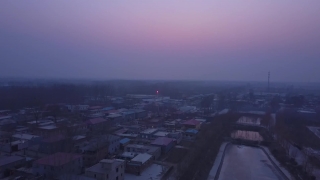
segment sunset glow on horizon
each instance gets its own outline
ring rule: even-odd
[[[82,78],[155,79],[228,80],[265,80],[267,72],[271,71],[275,81],[318,81],[320,62],[320,1],[297,2],[289,1],[253,1],[208,1],[204,2],[194,1],[89,1],[13,1],[5,0],[0,2],[0,21],[1,57],[0,77],[53,77]]]

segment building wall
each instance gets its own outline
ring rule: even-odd
[[[124,180],[125,165],[124,161],[121,163],[119,163],[117,162],[118,165],[116,165],[110,170],[106,169],[104,173],[98,172],[92,171],[94,170],[87,169],[85,173],[86,176],[89,177],[94,178],[98,180]],[[100,166],[100,163],[99,164]]]
[[[106,158],[106,157],[108,154],[108,147],[106,146],[107,147],[99,148],[97,151],[93,152],[84,152],[83,156],[84,166],[88,167],[93,165],[97,163],[102,159]]]
[[[32,169],[33,174],[36,175],[43,175],[48,178],[51,177],[61,176],[62,175],[66,173],[69,174],[80,174],[83,166],[83,163],[82,158],[79,158],[61,166],[52,166],[34,163]]]
[[[130,147],[126,146],[128,147],[125,147],[125,151],[128,152],[143,153],[147,153],[154,156],[154,160],[158,159],[161,155],[161,148],[157,147],[159,148],[157,150],[152,152],[147,152],[149,151],[149,147],[144,147],[140,148]],[[155,145],[154,147],[156,147]]]
[[[6,170],[17,166],[21,166],[25,163],[25,159],[20,159],[22,160],[18,160],[9,164],[7,164],[0,166],[0,178],[2,178],[6,175],[4,174]]]
[[[109,141],[109,145],[108,152],[109,154],[113,154],[117,152],[120,148],[120,137],[116,136],[111,136]]]
[[[143,171],[144,170],[151,165],[153,161],[152,158],[150,159],[144,163],[143,164],[140,162],[136,162],[132,161],[127,163],[126,168],[126,172],[138,175],[140,175]]]

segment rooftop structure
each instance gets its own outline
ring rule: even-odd
[[[169,169],[161,165],[156,164],[152,164],[152,165],[146,168],[139,176],[132,174],[128,174],[126,173],[124,178],[126,179],[135,180],[139,180],[143,179],[144,180],[148,179],[157,180],[161,180],[163,175],[164,175],[164,170],[165,170]]]
[[[121,157],[128,158],[133,158],[138,154],[131,152],[123,152],[121,155]]]
[[[125,144],[129,142],[131,140],[128,138],[124,138],[120,140],[120,144]]]
[[[153,145],[166,146],[170,144],[173,140],[173,139],[165,137],[160,137],[158,138],[151,143]]]
[[[192,119],[187,121],[181,124],[185,125],[192,125],[196,126],[200,124],[200,122],[194,119]]]
[[[79,158],[82,158],[82,156],[77,154],[73,154],[67,153],[59,152],[54,154],[53,154],[37,160],[35,163],[44,165],[53,166],[60,166],[69,163],[69,162]]]
[[[55,125],[46,125],[48,126],[43,126],[39,127],[40,129],[49,130],[57,129],[57,126]]]
[[[89,119],[87,122],[87,123],[92,124],[97,124],[103,122],[104,122],[108,121],[102,118],[95,118],[93,119]]]
[[[158,129],[147,129],[141,132],[143,134],[152,134],[158,131]]]
[[[154,136],[165,137],[169,134],[169,132],[159,131],[160,132],[156,132],[154,135]]]
[[[151,155],[147,153],[142,153],[144,154],[139,154],[130,161],[132,161],[139,162],[143,164],[148,161],[148,160],[152,158],[152,155]]]
[[[28,134],[15,134],[11,136],[18,139],[26,140],[30,140],[34,138],[39,138],[39,136]]]
[[[2,156],[4,157],[0,157],[0,167],[5,165],[13,163],[17,161],[25,160],[25,159],[24,157],[16,156]]]
[[[198,132],[198,130],[193,129],[189,129],[185,131],[186,133],[197,134]]]

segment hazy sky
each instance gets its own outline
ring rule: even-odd
[[[202,80],[242,80],[266,81],[269,69],[272,81],[295,81],[320,82],[320,0],[297,1],[285,0],[213,0],[207,1],[183,0],[102,0],[98,1],[78,0],[58,0],[46,1],[40,0],[24,1],[0,0],[0,77],[73,78],[126,79],[179,79]]]

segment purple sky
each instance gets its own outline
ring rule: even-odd
[[[0,0],[0,77],[74,78],[125,79],[172,79],[265,81],[270,69],[272,81],[291,81],[320,82],[320,0],[303,1],[277,0],[254,0],[190,1],[164,0],[158,1],[140,0],[90,1],[86,0],[22,1]]]

